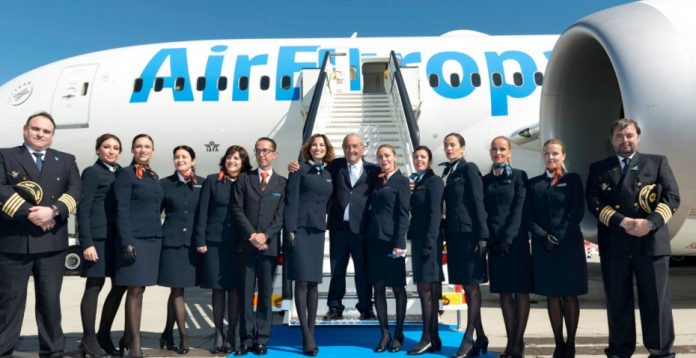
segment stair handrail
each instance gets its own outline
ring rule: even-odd
[[[326,52],[323,59],[319,75],[316,83],[304,126],[303,127],[302,143],[304,143],[311,137],[315,123],[324,86],[329,86],[327,72],[326,74],[326,69],[330,61],[330,53]]]
[[[394,51],[390,51],[390,67],[394,68],[393,73],[402,107],[406,120],[412,145],[414,149],[420,145],[419,130],[408,94],[404,82],[400,67]]]

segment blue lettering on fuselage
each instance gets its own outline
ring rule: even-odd
[[[398,53],[401,66],[422,66],[425,80],[421,84],[443,98],[457,100],[465,98],[478,89],[471,83],[472,74],[479,74],[483,82],[487,80],[491,107],[491,116],[506,116],[509,112],[509,100],[513,98],[524,98],[530,96],[536,89],[534,78],[538,66],[530,54],[516,50],[490,51],[483,53],[488,74],[480,73],[478,64],[471,54],[455,51],[447,51],[437,52],[425,58],[421,52]],[[147,102],[154,91],[154,84],[157,77],[162,78],[162,89],[157,88],[164,93],[169,92],[175,102],[187,102],[194,101],[191,79],[196,77],[190,75],[186,48],[165,48],[158,51],[145,66],[140,76],[142,83],[140,90],[131,94],[130,103],[140,103]],[[320,66],[326,52],[335,52],[334,48],[321,48],[317,46],[280,46],[278,50],[274,83],[275,101],[292,101],[300,99],[300,89],[295,80],[297,74],[304,68],[315,68]],[[262,90],[252,86],[252,68],[258,66],[253,75],[268,69],[269,53],[256,54],[235,54],[231,99],[235,102],[249,101],[250,93]],[[201,100],[207,102],[220,101],[220,90],[226,90],[217,85],[220,78],[225,76],[222,64],[231,56],[227,45],[215,45],[210,48],[204,71],[205,85],[201,90]],[[350,91],[360,91],[362,87],[361,58],[367,56],[376,56],[376,53],[361,53],[359,48],[348,48],[348,63],[351,68]],[[522,76],[522,81],[518,84],[507,82],[505,67],[510,65]],[[449,79],[452,71],[445,71],[446,64],[450,68],[454,64],[457,69],[453,72],[462,75],[458,85],[454,86]],[[438,76],[438,85],[433,87],[427,85],[427,78],[432,75]],[[494,86],[492,79],[493,74],[499,75],[503,82]],[[311,60],[305,62],[297,60],[298,54]],[[547,51],[542,53],[546,59],[550,58],[551,52]],[[284,76],[289,76],[290,83],[283,81]],[[168,72],[164,67],[168,60],[169,64]],[[158,75],[161,71],[169,74],[166,76]],[[331,63],[335,65],[335,59],[331,56]],[[183,79],[183,85],[176,79]]]

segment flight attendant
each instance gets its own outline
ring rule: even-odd
[[[154,141],[148,134],[138,134],[132,142],[133,161],[131,165],[119,170],[114,185],[114,189],[117,207],[116,216],[117,233],[120,239],[121,252],[114,278],[115,285],[127,286],[126,311],[126,329],[125,338],[118,344],[122,354],[127,347],[130,357],[143,357],[141,350],[140,324],[141,320],[143,294],[146,286],[151,286],[157,284],[160,254],[162,245],[162,230],[160,215],[163,193],[156,173],[150,169],[150,160],[154,152]]]
[[[438,240],[441,217],[441,208],[444,189],[444,184],[441,178],[435,174],[431,168],[432,158],[432,153],[428,147],[420,146],[413,152],[413,161],[416,171],[412,176],[413,182],[413,191],[410,199],[411,219],[408,234],[408,238],[411,242],[412,253],[411,257],[413,274],[421,304],[423,323],[422,334],[419,343],[408,351],[409,355],[423,354],[428,351],[439,351],[441,347],[441,342],[438,331],[438,314],[441,283],[444,279],[441,256],[442,248],[442,242]]]
[[[120,250],[117,240],[114,220],[116,208],[113,186],[117,171],[120,167],[117,161],[122,150],[121,141],[116,135],[106,133],[97,138],[95,148],[98,159],[95,164],[85,169],[82,174],[82,200],[77,208],[78,233],[83,252],[84,261],[81,267],[81,276],[87,278],[80,308],[83,328],[83,335],[80,346],[81,355],[90,356],[116,355],[117,351],[110,337],[112,323],[120,305],[122,297],[126,290],[124,286],[113,285],[105,300],[98,333],[94,334],[98,300],[98,296],[105,282],[105,277],[112,277],[115,271],[117,257]]]
[[[547,297],[547,308],[555,340],[554,357],[575,357],[575,340],[580,310],[577,296],[588,293],[587,266],[586,262],[583,236],[580,229],[580,224],[585,212],[582,180],[578,174],[567,172],[564,163],[566,154],[563,143],[556,139],[550,139],[543,144],[543,157],[546,169],[545,173],[529,180],[526,210],[527,225],[532,237],[532,256],[533,292]],[[567,331],[567,339],[563,340],[563,329],[564,321]]]
[[[212,289],[213,320],[215,327],[215,337],[210,353],[229,353],[236,349],[235,328],[242,308],[243,266],[241,243],[235,239],[234,225],[230,211],[232,194],[238,175],[252,170],[247,150],[240,146],[234,145],[227,148],[219,163],[219,172],[208,176],[203,184],[200,197],[196,222],[196,231],[194,237],[196,250],[203,255],[201,266],[201,288]],[[224,315],[227,306],[228,334],[224,333]]]
[[[487,272],[485,252],[489,236],[484,201],[482,178],[478,167],[472,162],[467,162],[464,158],[465,140],[459,133],[449,133],[444,140],[445,154],[448,160],[443,175],[446,179],[444,194],[445,212],[445,237],[447,245],[448,257],[456,258],[448,261],[448,276],[450,284],[459,284],[464,286],[467,300],[467,327],[460,346],[454,357],[475,356],[482,352],[487,352],[488,339],[485,335],[480,317],[481,301],[480,284],[487,282]],[[476,330],[476,341],[472,338]]]
[[[327,137],[322,134],[315,134],[302,146],[301,153],[304,160],[299,170],[289,175],[284,214],[284,226],[286,233],[286,252],[289,271],[288,278],[295,281],[295,302],[302,330],[303,354],[311,356],[318,355],[318,348],[314,336],[314,329],[318,304],[318,283],[322,282],[327,206],[333,190],[331,173],[324,167],[334,159],[334,150]]]
[[[490,291],[499,295],[507,336],[507,345],[501,357],[522,357],[524,349],[523,337],[530,311],[529,293],[532,289],[531,274],[531,261],[528,236],[526,228],[522,223],[526,193],[527,177],[526,172],[511,167],[511,158],[512,154],[510,140],[503,135],[493,139],[490,146],[490,156],[493,163],[490,172],[483,177],[485,207],[488,216],[489,244],[489,259]]]
[[[410,195],[409,180],[396,167],[396,154],[393,146],[384,144],[378,147],[377,154],[377,160],[381,170],[371,196],[371,210],[367,233],[367,270],[369,283],[374,286],[374,297],[376,309],[381,331],[381,338],[374,351],[379,353],[389,349],[392,353],[400,350],[404,341],[403,327],[406,311],[405,268],[406,236],[409,220],[409,211]],[[393,339],[389,332],[387,316],[386,287],[391,287],[395,296],[396,306],[396,327]]]
[[[173,153],[173,159],[176,172],[172,175],[159,181],[164,195],[162,207],[165,214],[165,218],[162,228],[162,249],[160,257],[158,285],[171,288],[167,304],[167,318],[164,330],[160,338],[160,349],[166,345],[167,349],[176,351],[180,354],[187,354],[189,350],[189,342],[185,322],[184,289],[188,287],[193,287],[197,285],[197,272],[198,254],[192,244],[192,238],[194,221],[203,178],[195,175],[194,169],[196,154],[190,146],[181,145],[174,148]],[[175,321],[178,327],[180,338],[180,343],[177,348],[173,342],[173,328]]]

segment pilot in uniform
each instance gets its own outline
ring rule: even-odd
[[[633,275],[635,276],[641,319],[643,342],[652,357],[674,356],[672,349],[675,335],[671,309],[668,269],[670,250],[670,235],[666,224],[677,209],[680,201],[677,184],[666,158],[660,155],[643,154],[636,151],[640,136],[640,126],[632,119],[618,119],[612,125],[612,144],[617,154],[590,165],[586,194],[589,210],[598,220],[597,224],[602,273],[606,297],[609,328],[609,346],[605,351],[609,357],[630,357],[635,350],[636,338],[634,312]]]

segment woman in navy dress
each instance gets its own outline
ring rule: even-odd
[[[400,350],[404,341],[403,327],[406,311],[406,280],[405,269],[406,237],[409,221],[409,211],[410,195],[409,180],[396,167],[396,154],[394,148],[389,145],[380,145],[377,151],[377,160],[381,170],[378,181],[371,195],[371,201],[370,220],[367,231],[367,265],[368,281],[374,288],[374,299],[381,332],[381,339],[373,351],[382,352],[388,349],[392,352],[396,352]],[[393,339],[389,332],[388,323],[386,295],[386,287],[391,287],[395,296],[396,306],[396,325]]]
[[[112,185],[116,177],[116,172],[120,167],[117,162],[122,146],[119,137],[106,133],[97,138],[95,150],[98,158],[95,164],[85,169],[82,174],[82,199],[77,209],[78,231],[80,243],[83,249],[84,260],[81,269],[81,276],[87,278],[80,308],[83,328],[83,335],[80,346],[81,355],[90,356],[115,355],[117,351],[110,337],[112,324],[127,287],[113,285],[104,303],[98,333],[95,334],[95,326],[98,297],[107,277],[112,277],[115,270],[117,254],[120,250],[116,241],[114,218],[116,206]]]
[[[243,290],[244,275],[241,242],[236,241],[234,226],[230,211],[231,205],[231,197],[238,174],[252,170],[247,151],[241,146],[233,145],[228,148],[219,163],[219,173],[209,175],[204,182],[200,197],[194,237],[196,250],[203,255],[201,265],[201,287],[212,289],[213,320],[215,327],[215,334],[213,346],[210,350],[212,354],[233,352],[236,346],[235,329],[242,307],[241,302]],[[226,307],[228,315],[228,330],[225,336],[223,319]]]
[[[529,293],[532,289],[531,274],[531,261],[528,236],[526,228],[523,224],[523,217],[526,193],[527,177],[526,172],[511,167],[511,141],[503,135],[491,140],[490,155],[493,164],[490,172],[483,177],[485,207],[488,215],[489,241],[489,261],[490,291],[499,295],[507,336],[507,345],[501,357],[522,357],[524,349],[523,337],[530,311]]]
[[[532,243],[533,292],[547,297],[547,308],[555,340],[554,357],[575,357],[575,340],[580,310],[577,296],[588,293],[587,267],[584,246],[584,239],[580,229],[580,224],[585,212],[582,178],[577,173],[567,173],[564,165],[565,151],[564,144],[560,140],[552,139],[543,144],[543,154],[546,170],[543,174],[530,179],[527,195],[526,216],[527,225],[531,233]],[[564,322],[567,329],[567,339],[563,340],[563,330]]]
[[[167,318],[164,330],[160,338],[160,349],[166,345],[167,349],[176,351],[180,354],[186,354],[189,350],[189,342],[185,322],[186,314],[184,302],[184,288],[197,286],[197,264],[199,255],[196,251],[192,242],[194,220],[200,194],[201,183],[205,179],[195,175],[194,170],[196,154],[190,146],[181,145],[174,148],[173,153],[173,160],[176,171],[173,175],[160,180],[164,196],[162,207],[165,214],[163,226],[162,249],[160,259],[158,285],[172,288],[167,302]],[[179,329],[180,343],[178,347],[173,344],[173,328],[175,321]]]
[[[408,234],[408,238],[411,242],[412,253],[411,257],[413,274],[421,304],[423,323],[422,335],[418,344],[407,351],[409,355],[423,354],[427,351],[438,351],[441,347],[441,342],[438,331],[438,313],[441,290],[441,283],[444,278],[441,255],[442,249],[442,243],[439,239],[439,231],[441,219],[441,208],[444,189],[444,184],[441,178],[435,174],[431,168],[432,158],[432,153],[428,147],[422,146],[416,148],[413,154],[413,161],[416,171],[411,177],[413,181],[413,191],[410,199],[411,217]]]
[[[295,281],[294,295],[302,332],[303,354],[311,356],[319,354],[314,335],[314,329],[318,304],[318,284],[322,282],[327,208],[333,189],[330,172],[324,168],[334,157],[334,150],[327,137],[322,134],[315,134],[302,146],[301,153],[304,160],[298,171],[290,174],[287,186],[287,193],[284,214],[284,228],[287,236],[285,241],[289,272],[288,279]]]
[[[444,140],[444,149],[448,162],[444,163],[446,167],[443,173],[446,183],[444,194],[445,212],[445,238],[447,245],[448,263],[448,274],[449,284],[463,284],[467,300],[467,327],[460,346],[454,357],[476,356],[482,351],[487,352],[488,340],[484,332],[481,320],[481,301],[480,284],[487,282],[486,249],[488,237],[487,216],[485,211],[482,179],[478,167],[472,162],[468,162],[463,158],[465,143],[464,139],[459,133],[449,133]],[[473,340],[474,329],[476,333],[476,341]]]
[[[157,284],[162,232],[160,216],[163,193],[156,173],[150,169],[149,163],[154,151],[154,142],[148,134],[139,134],[133,139],[131,151],[134,155],[132,164],[119,170],[114,184],[114,191],[117,205],[116,218],[117,230],[120,241],[121,252],[114,278],[115,284],[128,287],[126,301],[126,329],[125,338],[118,344],[122,354],[125,348],[129,348],[129,356],[142,357],[141,346],[140,327],[143,295],[145,287]]]

